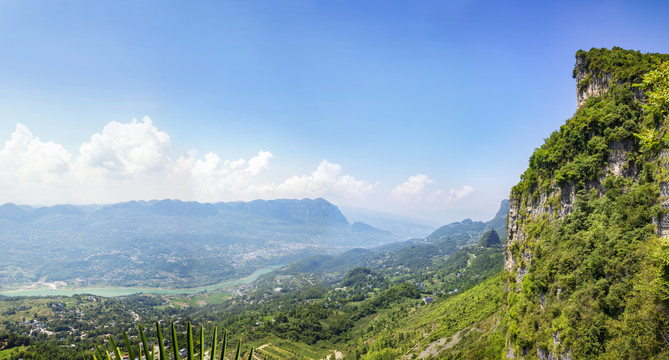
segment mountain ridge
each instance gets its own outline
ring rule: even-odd
[[[79,287],[105,283],[118,286],[155,285],[167,280],[166,286],[178,287],[214,282],[249,273],[262,264],[274,265],[309,256],[316,252],[335,253],[358,247],[371,247],[400,240],[396,235],[365,224],[350,224],[335,205],[321,198],[296,200],[290,199],[224,203],[202,203],[173,200],[134,201],[98,206],[60,205],[36,208],[7,204],[0,206],[0,222],[7,225],[0,228],[0,239],[8,244],[4,263],[0,267],[0,287],[30,284],[45,276],[49,281],[65,281]],[[176,265],[180,263],[200,263],[204,260],[218,264],[212,268],[211,276]],[[138,275],[151,271],[159,274],[151,281]],[[96,270],[105,267],[112,267],[102,274]],[[29,262],[20,260],[26,258],[35,259]]]

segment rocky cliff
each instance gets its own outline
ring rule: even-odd
[[[663,54],[651,54],[647,56],[637,51],[630,51],[615,47],[611,50],[594,48],[587,52],[581,50],[577,52],[575,67],[572,74],[577,83],[577,109],[581,108],[589,98],[600,96],[609,91],[613,84],[619,85],[640,83],[644,74],[653,67],[652,61],[665,59]],[[635,100],[642,100],[644,91],[634,86],[631,90]]]
[[[648,289],[640,290],[643,283],[668,280],[656,274],[663,265],[652,259],[660,236],[669,234],[669,185],[669,152],[660,139],[666,132],[668,119],[662,114],[651,114],[643,105],[643,91],[637,86],[647,73],[657,68],[660,62],[669,60],[668,55],[648,54],[615,48],[577,52],[573,74],[577,84],[577,110],[574,116],[548,138],[543,146],[536,149],[520,182],[511,190],[507,232],[505,266],[508,273],[506,301],[510,315],[506,358],[547,359],[595,358],[617,354],[613,358],[638,358],[638,338],[642,332],[632,320],[649,323],[647,347],[658,353],[664,344],[664,334],[669,334],[669,313],[661,299]],[[638,313],[642,307],[654,315],[654,319],[640,319]]]
[[[577,109],[580,109],[585,103],[588,98],[602,95],[610,89],[610,84],[612,81],[611,74],[603,73],[598,74],[588,70],[584,65],[582,59],[577,58],[575,79],[577,84]]]

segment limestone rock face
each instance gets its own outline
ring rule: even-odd
[[[507,226],[507,232],[508,236],[507,245],[505,249],[505,268],[509,271],[515,271],[517,285],[519,290],[522,279],[527,273],[533,257],[533,247],[537,239],[529,239],[524,227],[524,220],[529,219],[537,219],[543,216],[547,216],[553,220],[561,219],[572,212],[576,195],[573,184],[567,184],[561,188],[555,186],[548,192],[542,192],[538,198],[533,201],[527,197],[523,199],[524,194],[515,194],[521,197],[510,196],[510,208]],[[559,202],[558,206],[548,200],[555,197],[559,198]],[[515,245],[521,248],[519,254],[514,255],[513,249]]]
[[[557,186],[553,180],[553,186],[546,192],[542,191],[538,197],[532,199],[526,194],[511,194],[509,199],[510,207],[507,224],[507,245],[505,249],[505,269],[514,273],[516,281],[516,290],[520,290],[522,279],[528,271],[533,255],[533,249],[537,239],[528,239],[524,227],[524,219],[538,219],[546,215],[552,220],[559,220],[570,214],[573,210],[576,192],[573,184],[569,183],[561,187]],[[582,59],[577,59],[576,65],[575,78],[577,82],[577,98],[578,108],[582,107],[590,97],[603,95],[615,83],[610,74],[602,72],[590,72],[582,63]],[[612,175],[631,177],[637,177],[637,169],[628,161],[630,151],[633,151],[633,144],[629,142],[617,142],[610,144],[606,167],[601,178],[586,185],[587,189],[594,189],[602,190],[601,181],[605,176]],[[669,235],[669,214],[662,219],[656,219],[655,223],[660,235]],[[665,151],[659,156],[667,159],[665,168],[669,169],[669,152]],[[669,199],[669,185],[664,184],[666,191],[661,195]],[[642,93],[640,92],[634,96],[641,100]],[[665,208],[669,209],[669,200],[666,200]],[[514,255],[514,245],[518,248]]]
[[[669,214],[663,214],[659,219],[654,217],[653,222],[656,227],[656,231],[657,235],[664,237],[669,237]],[[661,205],[664,211],[669,211],[669,183],[665,182],[661,182],[659,185],[660,193]],[[661,166],[666,170],[669,170],[669,150],[665,149],[660,152],[659,158]]]
[[[576,69],[574,77],[577,85],[576,91],[577,99],[577,110],[581,108],[589,98],[593,97],[600,96],[609,91],[613,83],[620,84],[623,82],[614,80],[611,74],[601,71],[596,71],[594,72],[586,68],[581,58],[577,58],[576,63]],[[633,97],[637,100],[644,101],[644,94],[642,88],[633,88]]]
[[[581,59],[577,59],[576,66],[578,70],[576,74],[577,90],[577,109],[580,109],[585,103],[587,99],[593,96],[600,96],[609,90],[612,79],[610,74],[603,73],[595,74],[584,69],[581,63]]]
[[[637,130],[633,127],[625,128],[619,123],[598,121],[609,115],[612,103],[622,107],[637,102],[627,108],[640,112],[644,97],[641,89],[632,85],[639,83],[639,75],[630,75],[612,62],[602,62],[600,57],[578,54],[573,75],[577,83],[577,113],[556,136],[546,140],[546,146],[537,150],[530,159],[530,168],[522,175],[520,184],[513,188],[509,197],[509,212],[507,220],[507,240],[505,250],[505,266],[507,273],[505,288],[508,298],[518,302],[509,301],[509,309],[520,310],[519,303],[535,312],[550,311],[573,301],[569,287],[562,280],[546,279],[546,268],[560,262],[556,257],[542,257],[554,250],[556,238],[572,242],[563,232],[571,230],[572,222],[560,227],[561,221],[578,209],[577,194],[605,197],[610,179],[615,184],[648,183],[648,173],[656,180],[659,188],[659,203],[664,211],[653,210],[656,235],[669,238],[669,149],[644,151],[641,136],[632,136]],[[573,334],[561,331],[558,320],[550,325],[534,323],[536,336],[533,344],[530,336],[507,339],[505,356],[510,359],[570,360],[580,351],[575,345]],[[531,333],[531,324],[510,322]],[[589,148],[581,147],[574,138],[588,144]],[[603,95],[607,95],[600,104],[593,99]],[[609,136],[614,130],[625,134],[620,136]],[[568,152],[568,156],[560,157],[558,151]],[[574,172],[584,172],[583,176],[573,176]],[[639,117],[629,117],[635,121],[644,121]],[[650,184],[649,191],[655,192],[654,184]],[[589,169],[581,165],[589,160]],[[590,211],[586,206],[578,214]],[[607,96],[608,91],[615,92],[614,96]],[[600,204],[588,200],[587,204]],[[551,340],[548,330],[553,331]],[[637,72],[641,68],[631,67]],[[567,146],[578,146],[574,150]],[[616,197],[614,191],[609,196]],[[608,176],[617,177],[605,180]]]

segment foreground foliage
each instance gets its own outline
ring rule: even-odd
[[[168,342],[163,338],[161,326],[159,322],[156,323],[157,341],[157,345],[148,343],[141,325],[138,327],[141,339],[139,346],[133,347],[125,331],[123,333],[126,353],[131,359],[135,359],[135,348],[137,351],[137,359],[142,360],[142,349],[144,349],[144,360],[156,359],[157,354],[159,360],[168,360],[169,347],[164,346]],[[172,343],[171,347],[173,356],[172,359],[179,359],[187,356],[188,360],[194,360],[197,353],[199,360],[205,360],[205,351],[204,328],[200,326],[199,349],[197,349],[197,344],[194,340],[192,327],[189,321],[187,327],[186,348],[180,349],[178,345],[178,339],[175,324],[171,323]],[[213,328],[208,360],[215,360],[217,354],[218,334],[217,327]],[[111,352],[116,359],[121,359],[123,355],[112,339],[110,339],[111,345]],[[225,353],[227,341],[227,331],[225,331],[223,336],[220,357],[221,360],[226,360]],[[104,351],[104,356],[99,347],[95,348],[100,359],[106,359],[110,360],[111,356],[109,351]],[[234,360],[239,360],[241,355],[241,340],[239,340],[235,353]],[[248,354],[248,360],[253,359],[253,347]],[[157,346],[158,354],[154,353]],[[94,354],[93,356],[94,360],[98,359]]]

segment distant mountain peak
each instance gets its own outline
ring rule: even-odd
[[[499,216],[507,217],[505,216],[509,213],[510,207],[510,203],[508,199],[505,199],[501,201],[499,210],[498,211],[495,216],[496,217],[501,217]]]
[[[509,211],[509,201],[505,199],[501,203],[498,211],[494,218],[487,222],[475,221],[467,218],[459,222],[450,223],[439,228],[425,238],[432,241],[450,237],[458,233],[458,239],[452,239],[461,245],[472,244],[479,239],[484,232],[493,229],[506,240],[506,218]]]

